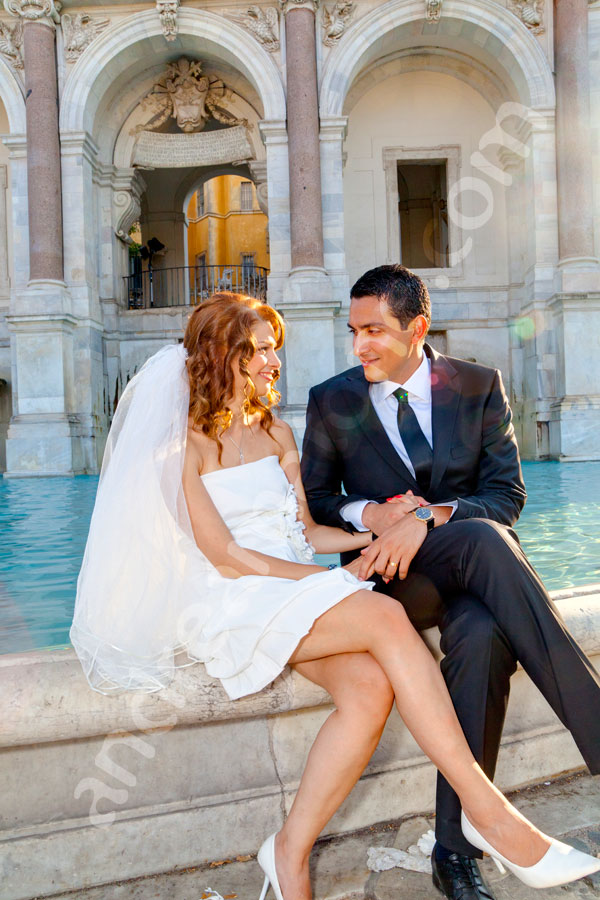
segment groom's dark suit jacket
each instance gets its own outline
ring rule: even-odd
[[[471,517],[488,518],[507,525],[515,524],[525,502],[526,494],[508,399],[498,370],[441,355],[426,344],[424,349],[431,361],[433,456],[432,479],[425,498],[431,503],[459,500],[453,520]],[[368,499],[379,502],[410,489],[419,496],[422,491],[390,442],[369,398],[369,385],[360,365],[326,381],[310,390],[302,460],[302,475],[312,517],[319,523],[353,529],[340,517],[340,509],[351,500]]]

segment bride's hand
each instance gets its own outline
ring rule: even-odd
[[[357,577],[361,566],[363,562],[362,556],[359,556],[353,560],[349,563],[342,567],[351,574]]]
[[[403,511],[407,513],[411,512],[420,506],[425,506],[429,503],[422,497],[414,495],[412,491],[408,490],[406,494],[401,494],[388,498],[386,502],[393,504],[403,504]]]

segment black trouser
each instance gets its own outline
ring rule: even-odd
[[[441,631],[442,668],[459,720],[474,755],[488,776],[493,779],[509,691],[509,681],[518,660],[573,737],[592,774],[600,773],[600,677],[566,628],[561,617],[538,576],[524,554],[513,529],[485,519],[467,519],[449,523],[430,533],[412,562],[408,578],[377,587],[400,600],[413,623],[419,630],[438,623]],[[482,855],[464,839],[460,826],[460,804],[457,796],[442,776],[438,775],[436,810],[436,838],[449,849],[472,856]]]

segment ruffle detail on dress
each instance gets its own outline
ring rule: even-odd
[[[285,519],[286,529],[285,537],[288,539],[300,561],[310,563],[314,562],[315,548],[309,543],[304,534],[306,526],[302,521],[298,519],[298,513],[299,509],[297,497],[294,487],[290,484],[285,498],[283,511]]]

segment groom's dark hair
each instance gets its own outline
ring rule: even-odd
[[[429,324],[431,320],[431,304],[427,287],[421,279],[405,267],[399,264],[379,266],[368,271],[358,279],[351,289],[351,298],[361,298],[367,296],[374,296],[386,302],[390,310],[400,323],[403,329],[407,328],[409,323],[418,315],[423,315]]]

